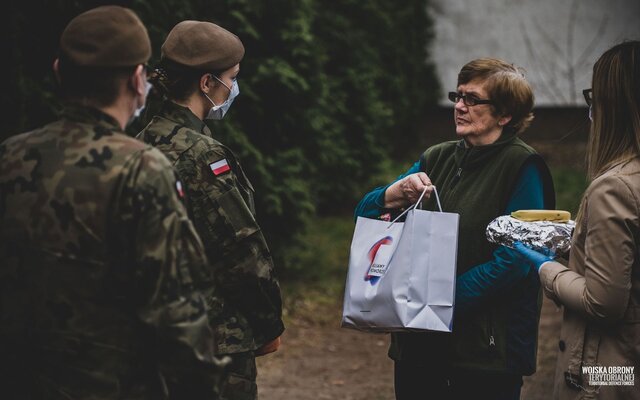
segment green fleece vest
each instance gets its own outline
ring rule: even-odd
[[[554,208],[554,191],[549,171],[539,155],[514,134],[504,133],[502,137],[493,144],[467,148],[463,141],[446,142],[427,149],[421,158],[421,166],[438,190],[443,211],[460,214],[457,263],[457,276],[475,266],[491,260],[493,251],[498,247],[486,240],[485,230],[490,221],[503,214],[511,197],[521,170],[528,161],[538,165],[544,184],[545,208]],[[435,364],[497,372],[508,372],[506,366],[507,306],[508,299],[499,298],[471,314],[455,318],[451,334],[434,332],[393,334],[389,355],[395,360],[432,360]],[[423,210],[438,210],[434,195],[424,205]]]

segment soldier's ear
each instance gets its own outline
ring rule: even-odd
[[[209,82],[211,79],[211,75],[210,73],[206,73],[201,76],[199,84],[200,90],[206,94],[208,94],[210,90],[211,90],[209,86]]]
[[[128,80],[128,85],[130,89],[134,91],[138,95],[145,95],[145,88],[146,74],[145,67],[140,63],[136,68],[133,73]]]
[[[54,61],[52,66],[56,80],[58,83],[59,84],[61,83],[61,79],[59,71],[59,58],[56,58]]]

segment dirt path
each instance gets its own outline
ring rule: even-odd
[[[289,321],[281,350],[274,354],[258,359],[260,400],[318,400],[325,399],[348,400],[381,400],[394,399],[393,388],[393,363],[387,358],[388,336],[368,334],[339,328],[340,310],[336,304],[305,309]],[[521,400],[540,400],[549,398],[553,382],[554,367],[561,314],[552,302],[545,299],[540,326],[538,360],[538,372],[531,377],[526,378]]]

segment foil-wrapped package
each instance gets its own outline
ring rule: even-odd
[[[546,221],[539,221],[527,222],[519,220],[510,216],[500,216],[488,224],[486,231],[486,237],[490,242],[511,247],[513,247],[513,243],[519,241],[539,251],[551,251],[557,255],[563,255],[568,253],[570,249],[573,230],[575,226],[575,222],[571,220],[565,223]]]

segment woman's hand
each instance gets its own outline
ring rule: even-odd
[[[555,254],[549,250],[548,254],[544,254],[529,247],[525,245],[521,242],[515,242],[513,248],[523,257],[534,267],[535,267],[537,272],[540,273],[541,266],[546,262],[550,261],[554,261]]]
[[[424,199],[428,199],[433,189],[432,183],[426,173],[422,172],[418,172],[407,176],[388,187],[385,193],[385,208],[402,208],[415,203],[427,186],[427,188]]]

